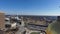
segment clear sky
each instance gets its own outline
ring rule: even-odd
[[[17,13],[21,15],[60,15],[60,0],[0,0],[0,11],[2,11],[6,13],[7,14],[17,14]]]

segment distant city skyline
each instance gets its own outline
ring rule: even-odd
[[[18,13],[20,15],[60,15],[60,0],[0,0],[0,11],[6,12],[4,13],[7,14],[17,14]]]

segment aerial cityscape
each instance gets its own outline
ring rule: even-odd
[[[0,34],[60,34],[60,0],[0,0]]]
[[[0,13],[0,20],[1,18],[0,22],[1,21],[0,25],[1,23],[0,28],[3,32],[5,34],[5,33],[8,34],[34,34],[35,31],[35,34],[42,34],[40,33],[45,34],[46,34],[46,30],[49,24],[53,23],[57,21],[57,16],[39,16],[33,15],[35,16],[31,15],[5,15],[4,13]]]

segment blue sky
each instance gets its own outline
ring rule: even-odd
[[[17,14],[17,13],[21,15],[60,15],[60,0],[0,0],[0,11],[2,11],[6,13],[7,14]]]

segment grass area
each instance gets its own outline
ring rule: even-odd
[[[38,32],[33,32],[30,34],[41,34]]]

